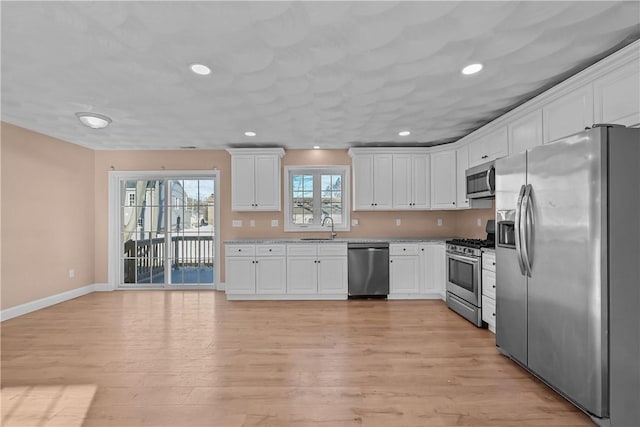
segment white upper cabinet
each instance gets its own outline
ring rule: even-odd
[[[594,93],[595,123],[607,123],[620,124],[628,126],[636,126],[640,125],[640,61],[633,61],[632,62],[609,74],[595,81],[594,86]]]
[[[428,209],[430,206],[430,168],[429,155],[425,154],[393,154],[393,209],[397,210],[416,209]]]
[[[284,153],[283,149],[277,148],[275,149],[231,149],[227,150],[232,156],[231,168],[232,192],[232,211],[280,211],[281,207],[280,160]]]
[[[469,162],[468,151],[468,145],[464,145],[456,150],[457,175],[456,184],[456,206],[460,209],[470,207],[469,200],[466,196],[466,171],[468,168]]]
[[[594,123],[593,106],[593,86],[589,84],[572,91],[557,99],[543,106],[543,135],[545,144],[578,132],[583,131],[586,127],[590,127]]]
[[[515,154],[523,152],[530,148],[543,144],[543,137],[542,110],[538,109],[508,124],[509,154]]]
[[[392,154],[357,154],[353,156],[353,190],[354,210],[392,210]]]
[[[470,142],[469,145],[469,167],[471,167],[508,155],[508,138],[506,125],[492,132]]]
[[[431,154],[431,207],[434,209],[456,209],[456,194],[457,187],[456,182],[456,150],[449,150],[447,151],[442,151]]]

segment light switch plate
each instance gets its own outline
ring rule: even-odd
[[[274,227],[278,227],[279,225],[279,221],[277,219],[273,219],[272,221],[271,219],[271,226]]]
[[[351,225],[354,226],[358,226],[359,224],[359,220],[357,219],[352,219],[351,221]]]
[[[443,224],[443,220],[440,218],[437,219],[437,224],[438,226],[442,226]]]
[[[235,228],[242,227],[243,223],[242,220],[232,220],[232,227],[237,227]]]
[[[250,227],[255,227],[255,220],[251,219],[250,222]]]
[[[481,218],[477,218],[477,226],[480,227],[481,227],[482,223]]]
[[[401,219],[396,219],[396,226],[400,226],[401,224]]]

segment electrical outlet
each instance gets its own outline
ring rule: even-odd
[[[443,220],[440,218],[437,219],[437,224],[438,226],[442,226],[443,224]]]
[[[401,219],[396,219],[396,226],[400,226],[401,224]]]
[[[69,278],[74,278],[75,276],[75,270],[73,269],[69,269],[68,272]]]
[[[477,226],[480,227],[482,226],[482,223],[481,218],[477,218]]]
[[[251,219],[250,222],[250,227],[255,227],[255,220]]]
[[[351,221],[351,225],[354,226],[358,226],[359,224],[359,220],[357,219],[352,219]]]
[[[236,227],[237,228],[242,227],[243,224],[242,220],[232,220],[232,227]]]
[[[278,227],[279,225],[279,221],[277,219],[273,219],[272,221],[271,219],[271,226],[274,227]]]

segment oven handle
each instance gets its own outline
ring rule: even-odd
[[[516,207],[514,230],[515,232],[515,243],[516,255],[522,276],[526,274],[523,256],[522,255],[522,242],[521,240],[523,236],[521,234],[522,212],[522,205],[526,188],[526,186],[522,184],[519,194]]]
[[[447,256],[450,258],[461,261],[466,261],[474,264],[478,264],[480,259],[468,257],[456,254],[450,253],[452,252],[447,252]]]

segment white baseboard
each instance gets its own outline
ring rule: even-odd
[[[8,308],[0,311],[0,322],[42,309],[63,302],[97,291],[109,291],[113,289],[107,284],[99,283],[101,284],[93,284],[74,289],[50,296],[33,301]]]
[[[329,294],[227,294],[226,295],[227,300],[241,301],[242,300],[298,300],[300,301],[305,300],[345,300],[349,297],[345,293]]]
[[[226,283],[217,283],[216,286],[216,290],[221,291],[225,291],[226,289]]]

